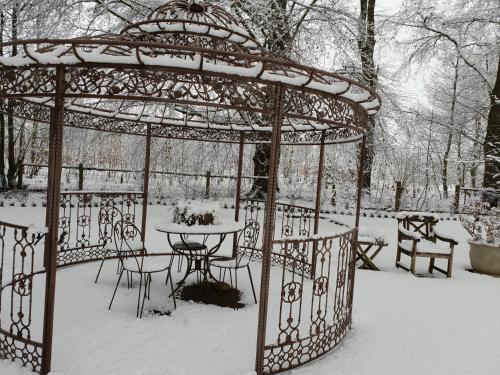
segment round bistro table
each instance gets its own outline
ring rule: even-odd
[[[228,234],[233,234],[243,230],[245,226],[245,222],[227,221],[212,225],[194,225],[190,226],[173,223],[167,223],[154,225],[156,230],[166,234],[170,247],[181,256],[185,257],[187,261],[187,267],[186,272],[181,281],[179,281],[174,293],[182,286],[189,275],[196,272],[198,275],[198,281],[202,280],[206,281],[209,276],[216,280],[210,273],[209,260],[217,253]],[[207,240],[212,236],[217,237],[217,243],[213,246],[209,248],[206,244]],[[192,236],[203,236],[203,243],[193,242],[188,238]],[[171,238],[179,235],[181,243],[174,243]]]

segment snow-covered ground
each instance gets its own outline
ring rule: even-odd
[[[459,238],[461,243],[456,250],[452,278],[418,278],[394,267],[396,247],[396,220],[361,218],[364,228],[380,228],[386,232],[389,245],[374,259],[382,272],[359,270],[356,275],[353,328],[341,345],[326,357],[302,368],[289,372],[295,375],[360,375],[463,374],[496,375],[500,373],[500,316],[500,279],[469,273],[467,235],[457,221],[441,221],[438,228]],[[180,302],[171,317],[149,316],[141,320],[134,318],[137,288],[129,290],[121,286],[111,312],[107,308],[116,279],[116,262],[107,262],[98,285],[93,284],[98,265],[91,264],[63,269],[58,272],[53,367],[55,375],[195,375],[202,374],[253,375],[258,305],[252,304],[251,290],[246,275],[239,276],[239,286],[244,292],[245,308],[237,310]],[[22,223],[42,223],[44,215],[43,208],[0,207],[0,219]],[[148,219],[148,249],[165,250],[166,238],[154,230],[154,224],[165,218],[172,207],[152,206]],[[153,279],[152,299],[146,308],[171,307],[171,302],[165,299],[166,292],[162,279]],[[0,361],[0,375],[26,375],[31,373],[15,364]],[[260,265],[254,262],[252,268],[257,289],[260,283]],[[272,280],[279,280],[280,272],[276,268],[271,275]],[[345,222],[354,221],[353,217],[335,217]],[[426,263],[422,261],[418,265],[422,272],[426,270]],[[278,306],[271,305],[270,317]],[[182,276],[174,271],[174,280]]]

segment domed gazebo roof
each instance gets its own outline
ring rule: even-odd
[[[368,128],[367,116],[376,113],[380,105],[379,97],[370,89],[346,77],[269,56],[232,15],[211,1],[174,0],[158,8],[144,21],[131,25],[120,33],[87,38],[43,40],[28,40],[3,44],[6,48],[16,44],[20,55],[0,57],[0,96],[14,98],[14,112],[19,117],[48,122],[50,110],[54,105],[56,66],[65,66],[66,126],[142,135],[146,133],[146,125],[150,125],[153,136],[214,141],[237,142],[242,131],[249,142],[267,142],[272,128],[269,119],[276,110],[274,100],[278,86],[283,88],[284,103],[282,132],[283,142],[317,144],[324,130],[327,143],[358,139]]]

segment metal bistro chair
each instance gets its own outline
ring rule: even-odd
[[[192,256],[196,254],[200,257],[207,253],[208,248],[206,243],[208,236],[204,235],[202,242],[193,241],[188,239],[188,236],[185,238],[181,236],[181,241],[176,242],[171,245],[171,247],[175,252],[179,254],[178,258],[177,267],[177,272],[181,272],[181,269],[183,264],[183,260],[186,252],[189,252]]]
[[[135,224],[122,221],[115,223],[114,234],[114,239],[116,246],[119,260],[121,264],[121,269],[109,307],[110,310],[124,271],[131,275],[138,274],[140,278],[137,308],[136,316],[142,318],[144,307],[144,303],[146,298],[150,299],[150,292],[152,280],[152,274],[167,271],[166,285],[170,282],[172,292],[174,291],[171,271],[173,260],[173,256],[169,256],[168,262],[162,263],[161,260],[166,258],[166,256],[153,256],[142,253],[138,253],[136,248],[137,238],[141,238],[141,232]],[[176,305],[175,295],[172,293],[174,309]],[[143,281],[144,283],[144,291],[143,288]]]
[[[100,232],[105,236],[104,251],[98,272],[95,279],[95,283],[97,283],[105,261],[112,255],[118,256],[118,249],[117,244],[115,241],[114,234],[115,224],[123,220],[128,222],[122,215],[121,211],[111,204],[101,207],[98,215],[100,228]],[[142,240],[140,236],[139,237],[129,241],[128,245],[130,246],[131,250],[140,253],[147,253]],[[121,264],[118,259],[117,275],[121,272]],[[108,238],[108,231],[110,231],[109,235],[112,237]]]
[[[238,284],[237,273],[239,269],[247,268],[255,303],[257,303],[256,294],[250,268],[249,264],[253,257],[256,250],[256,244],[259,236],[260,226],[257,221],[250,221],[240,233],[238,237],[236,257],[232,258],[227,257],[227,258],[220,257],[210,262],[210,266],[212,266],[219,269],[219,281],[222,277],[222,282],[225,282],[226,271],[229,271],[230,281],[231,286],[233,286],[232,270],[234,271],[235,287],[237,290]]]

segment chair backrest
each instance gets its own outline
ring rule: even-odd
[[[252,259],[256,250],[256,246],[260,231],[260,226],[258,222],[253,220],[250,220],[245,227],[239,234],[238,239],[238,244],[237,257],[236,261],[238,266],[243,266],[248,264]]]
[[[436,224],[437,224],[438,220],[431,216],[418,216],[416,215],[398,219],[398,225],[402,225],[403,228],[409,231],[412,231],[422,236],[427,240],[434,241],[434,235],[433,231]]]
[[[123,220],[122,214],[120,210],[114,205],[110,204],[106,204],[101,206],[98,214],[99,228],[99,241],[104,245],[114,242],[114,235],[115,225],[119,222]]]
[[[127,257],[134,256],[143,255],[145,251],[144,245],[142,239],[142,234],[140,230],[134,223],[125,220],[121,220],[115,223],[113,236],[117,252],[119,257]]]

